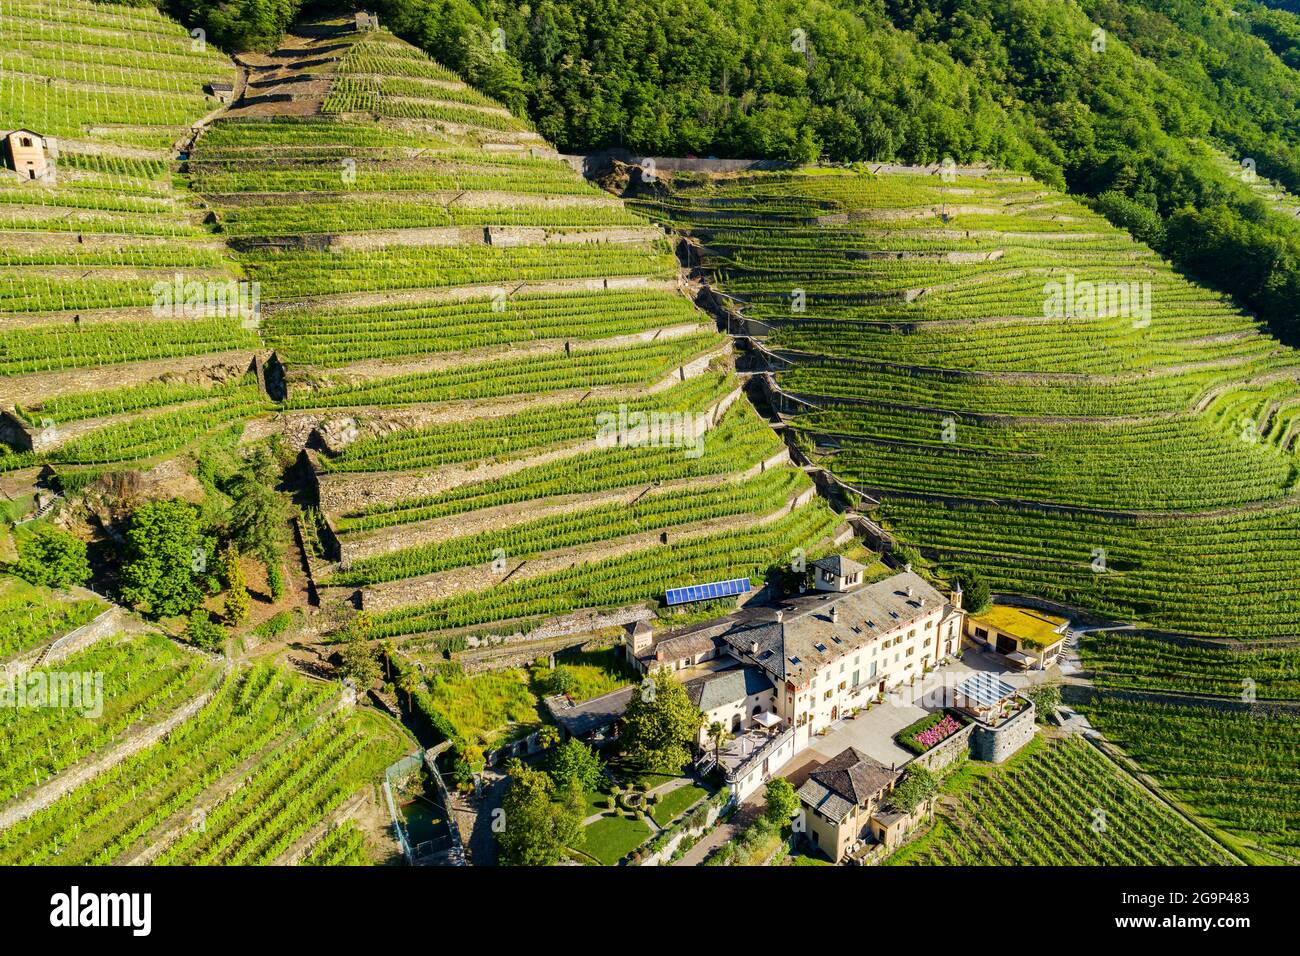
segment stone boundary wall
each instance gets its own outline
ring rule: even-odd
[[[466,484],[503,477],[524,469],[599,451],[593,420],[593,438],[525,457],[487,464],[464,462],[424,471],[397,472],[323,472],[316,461],[311,464],[321,510],[328,515],[353,512],[374,503],[429,496]],[[668,386],[703,373],[716,355],[709,353],[681,368],[659,384]],[[738,387],[706,411],[713,426],[727,408],[739,398],[741,391]],[[657,384],[646,392],[662,390]]]
[[[696,828],[683,828],[672,836],[664,846],[654,853],[643,858],[639,865],[644,866],[659,866],[668,865],[672,855],[683,840],[690,836],[700,836],[713,826],[734,801],[734,798],[729,798],[720,805],[709,803],[704,825]],[[710,800],[706,796],[703,800]]]
[[[0,675],[11,673],[20,674],[32,669],[40,661],[42,666],[55,663],[116,633],[132,623],[130,616],[119,607],[113,606],[104,610],[94,619],[47,644],[27,651],[0,666]]]
[[[619,488],[587,495],[573,494],[502,506],[364,532],[339,541],[343,559],[353,562],[399,549],[471,534],[477,534],[535,520],[554,517],[612,504],[629,503],[649,490],[665,493],[711,487],[720,481],[740,482],[761,474],[762,462],[740,474],[686,479],[657,486],[639,485]]]
[[[362,586],[360,590],[362,609],[372,613],[383,613],[397,608],[486,591],[499,583],[523,581],[583,566],[591,562],[664,547],[717,534],[765,525],[778,520],[808,501],[816,492],[813,486],[790,496],[777,508],[765,514],[739,514],[702,520],[686,524],[657,527],[632,534],[549,551],[541,551],[529,558],[510,557],[511,569],[503,575],[493,569],[491,562],[454,568],[426,575]]]
[[[494,633],[478,633],[467,635],[466,646],[472,648],[504,647],[532,642],[560,639],[576,635],[585,635],[584,640],[591,639],[597,632],[607,628],[622,627],[637,621],[653,621],[656,616],[652,608],[644,603],[607,611],[589,608],[571,612],[525,630],[519,629]],[[422,635],[409,635],[407,642],[418,640]],[[453,636],[455,632],[447,632],[439,637]]]
[[[971,738],[971,754],[975,759],[994,763],[1004,762],[1032,739],[1036,731],[1035,718],[1036,711],[1032,702],[1027,702],[1028,706],[1020,713],[995,728],[978,723],[974,724],[974,732]]]
[[[592,635],[585,633],[573,635],[529,643],[507,645],[498,650],[491,646],[476,648],[470,651],[454,652],[451,656],[452,661],[459,664],[464,673],[473,674],[529,665],[538,658],[592,642]]]
[[[75,393],[117,389],[165,378],[173,380],[184,378],[207,380],[216,383],[226,382],[240,377],[252,369],[255,351],[248,349],[208,353],[196,356],[179,356],[169,359],[128,362],[99,366],[26,373],[10,377],[0,384],[0,406],[35,405],[44,400]]]
[[[348,233],[335,233],[232,240],[232,247],[245,252],[269,249],[313,249],[325,251],[364,251],[403,246],[439,246],[483,245],[498,246],[586,244],[600,243],[617,244],[645,243],[665,239],[664,233],[656,226],[598,227],[452,226],[454,227],[401,228]]]
[[[591,179],[613,171],[615,161],[629,165],[640,166],[648,159],[652,161],[656,170],[671,172],[687,172],[721,174],[755,171],[790,170],[799,168],[799,164],[777,159],[753,159],[645,156],[622,148],[614,148],[587,154],[559,154],[577,172]],[[944,171],[944,165],[937,163],[920,166],[885,162],[861,164],[873,174],[915,174],[936,175]],[[989,166],[953,166],[948,169],[959,176],[980,178],[998,172]]]
[[[934,747],[905,764],[905,767],[915,763],[936,772],[948,766],[957,760],[970,754],[973,746],[970,739],[977,726],[976,722],[972,721]]]

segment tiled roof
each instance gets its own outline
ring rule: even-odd
[[[779,623],[773,610],[766,619],[744,619],[721,636],[744,659],[763,668],[776,681],[789,680],[800,685],[828,663],[869,644],[881,636],[905,629],[914,621],[945,605],[944,596],[915,572],[903,572],[881,581],[845,592],[811,592],[784,602]],[[838,609],[838,620],[833,620],[833,609]]]
[[[813,567],[841,577],[845,577],[865,570],[865,566],[838,554],[825,557],[813,562]]]
[[[552,698],[546,702],[555,720],[572,736],[583,737],[595,731],[609,727],[625,712],[639,686],[632,685],[572,706],[565,706],[562,698]]]
[[[740,667],[712,673],[687,682],[685,688],[691,700],[697,707],[706,712],[721,706],[745,700],[749,696],[773,689],[772,681],[760,670],[752,667]]]
[[[662,650],[664,660],[679,660],[709,651],[717,645],[719,635],[735,624],[731,619],[723,618],[706,622],[660,638],[644,653],[639,656],[640,661],[653,662]]]
[[[850,746],[813,771],[798,792],[802,800],[833,820],[841,820],[853,806],[864,806],[902,775]]]

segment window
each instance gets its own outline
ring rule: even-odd
[[[913,656],[916,649],[915,646],[909,646],[906,650],[906,656],[910,657]]]
[[[927,620],[924,625],[926,630],[932,629],[934,625],[934,620]]]
[[[842,691],[847,687],[846,682],[841,681],[838,686],[838,690]]]
[[[844,673],[845,669],[846,666],[844,662],[841,662],[839,666],[839,673]]]
[[[824,695],[824,700],[829,700],[832,698],[834,691],[833,689],[828,689]]]
[[[914,638],[916,635],[916,628],[912,628],[907,634],[908,639]]]
[[[869,674],[869,678],[874,678],[877,673],[877,662],[872,660],[870,667]]]
[[[975,627],[975,636],[980,639],[987,640],[988,638],[988,633],[986,629],[981,627]]]
[[[859,683],[859,671],[855,670],[852,675],[852,686],[857,686]]]

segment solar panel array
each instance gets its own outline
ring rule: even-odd
[[[985,706],[991,706],[1015,694],[1017,688],[986,672],[979,672],[957,684],[957,694]]]
[[[673,606],[698,601],[741,595],[747,593],[751,587],[749,577],[718,582],[668,589],[665,595],[666,605]]]

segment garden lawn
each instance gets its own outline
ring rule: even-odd
[[[585,811],[587,816],[597,813],[608,811],[608,801],[610,794],[604,791],[594,791],[588,790],[583,792],[583,796]]]
[[[642,820],[618,815],[604,816],[585,828],[586,838],[581,850],[604,865],[613,866],[648,839],[651,835],[650,828]]]
[[[670,791],[654,803],[650,815],[659,826],[666,827],[675,819],[700,800],[708,796],[708,791],[696,784],[690,784]]]

